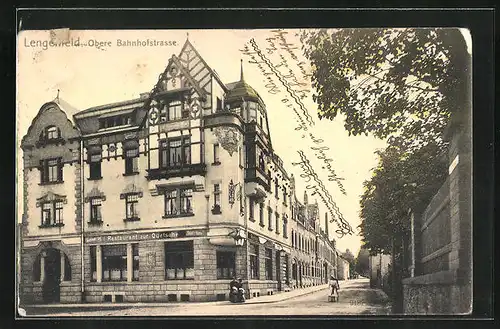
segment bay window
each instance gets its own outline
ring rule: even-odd
[[[185,137],[183,138],[178,138],[160,142],[160,150],[159,163],[161,168],[176,167],[180,167],[191,164],[190,143],[190,137]]]

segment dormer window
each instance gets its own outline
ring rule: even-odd
[[[56,144],[60,142],[60,143],[64,144],[64,141],[61,136],[60,130],[58,127],[54,126],[49,126],[42,130],[40,134],[39,139],[36,144],[38,146],[44,146],[48,144]]]
[[[103,118],[102,117],[99,121],[99,129],[105,129],[122,126],[131,125],[132,123],[132,116],[129,114],[126,115],[121,115]]]

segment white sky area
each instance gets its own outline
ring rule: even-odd
[[[212,69],[216,71],[224,83],[237,81],[240,77],[240,59],[243,59],[245,81],[256,89],[266,104],[273,147],[284,162],[285,169],[296,177],[297,195],[302,202],[306,183],[300,176],[302,172],[300,166],[293,166],[291,162],[299,162],[298,150],[304,151],[312,166],[331,194],[344,217],[356,233],[338,239],[333,231],[337,228],[333,222],[329,224],[330,236],[336,237],[338,248],[342,251],[349,248],[355,256],[360,248],[361,238],[356,235],[359,222],[359,198],[362,193],[362,182],[370,178],[370,169],[376,166],[375,150],[384,147],[385,143],[370,136],[349,136],[343,127],[343,120],[340,116],[334,121],[321,120],[317,118],[317,106],[312,100],[312,92],[302,101],[316,125],[308,131],[325,141],[321,146],[328,146],[329,150],[325,151],[326,156],[334,160],[331,165],[339,177],[344,178],[342,183],[348,195],[343,195],[335,182],[328,182],[328,172],[324,170],[322,161],[315,158],[309,139],[301,138],[301,134],[294,130],[297,125],[293,110],[282,105],[281,99],[290,96],[282,86],[278,94],[271,95],[264,86],[269,82],[255,64],[247,63],[251,59],[239,52],[252,37],[262,51],[276,65],[280,64],[279,53],[286,57],[290,68],[300,78],[300,71],[291,57],[276,44],[277,51],[269,55],[264,49],[270,45],[265,39],[275,35],[269,30],[174,30],[122,31],[71,31],[70,39],[80,39],[80,43],[86,43],[90,40],[111,41],[112,45],[101,49],[94,47],[49,47],[44,50],[41,46],[31,47],[30,42],[49,40],[49,31],[37,31],[23,32],[18,36],[17,81],[17,132],[18,168],[22,170],[22,151],[19,147],[21,139],[27,132],[29,126],[43,104],[54,99],[59,88],[61,98],[80,110],[99,105],[136,98],[142,93],[151,91],[173,54],[178,55],[189,31],[189,40]],[[117,47],[117,39],[126,40],[153,40],[176,41],[176,46],[151,46]],[[287,30],[286,40],[299,48],[292,51],[305,65],[306,70],[310,72],[309,64],[300,51],[300,42],[294,30]],[[317,199],[320,207],[320,221],[323,228],[326,208],[318,197],[309,197],[309,203]],[[22,184],[18,184],[18,222],[22,219]],[[22,182],[22,171],[18,170],[17,182]],[[299,79],[304,83],[310,84],[309,80]],[[66,113],[70,118],[75,113]],[[287,71],[280,71],[284,76]]]

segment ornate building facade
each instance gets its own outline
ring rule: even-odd
[[[336,269],[335,243],[320,226],[318,205],[308,203],[306,194],[302,205],[296,198],[294,178],[285,171],[283,162],[273,150],[266,106],[257,92],[245,82],[242,68],[240,81],[224,84],[187,39],[178,57],[173,55],[154,89],[138,98],[77,111],[61,99],[44,104],[35,118],[21,144],[24,160],[24,213],[22,221],[20,291],[21,302],[28,303],[211,301],[227,299],[229,281],[236,276],[244,280],[249,298],[324,283]],[[71,121],[66,114],[75,113]]]

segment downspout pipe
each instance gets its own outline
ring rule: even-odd
[[[80,195],[81,217],[81,276],[81,301],[84,302],[86,301],[85,294],[85,280],[84,273],[85,275],[84,264],[84,246],[85,218],[84,193],[84,186],[85,182],[84,173],[84,152],[83,137],[80,141]]]

